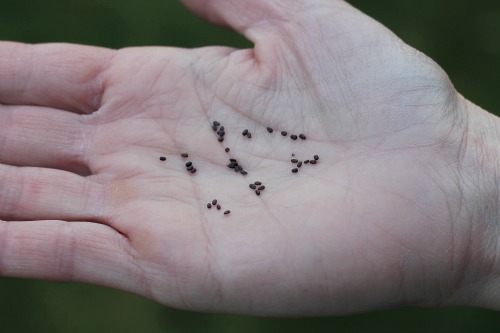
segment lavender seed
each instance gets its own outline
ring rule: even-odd
[[[217,121],[213,121],[213,126],[218,126],[221,124]]]
[[[225,130],[224,126],[221,126],[220,129],[223,133]]]
[[[231,150],[229,148],[225,148],[225,152],[229,152]]]
[[[316,160],[312,160],[311,159],[310,164],[316,164]]]
[[[224,215],[230,214],[230,210],[226,210],[224,213]]]
[[[297,173],[298,171],[297,167],[296,169],[295,167],[293,170],[292,168],[292,173]]]
[[[215,199],[212,200],[212,205],[216,205],[217,204],[217,200]]]
[[[297,167],[301,168],[299,167],[301,167],[303,162],[301,160],[299,163],[298,161]]]
[[[245,129],[242,133],[243,136],[246,136],[248,133],[249,132],[248,129]]]
[[[252,189],[256,189],[256,185],[254,184],[249,184],[249,187]]]
[[[183,153],[180,155],[184,158],[187,158],[188,156],[188,154],[187,153]]]
[[[159,158],[161,161],[166,161],[166,157],[162,156]]]
[[[260,196],[260,192],[261,191],[257,190],[255,192],[257,196]]]
[[[299,161],[296,159],[291,159],[291,163],[296,163]]]
[[[304,164],[308,164],[310,161],[309,160],[305,160],[304,163]]]
[[[263,185],[259,187],[258,190],[261,191],[265,189],[265,186]]]
[[[249,138],[249,140],[252,136],[250,132],[247,134],[247,138]]]
[[[299,136],[302,140],[306,140],[306,136],[304,134],[300,134]]]
[[[314,160],[317,160],[315,161],[319,160],[319,156],[318,155],[314,155]]]
[[[270,133],[274,132],[273,131],[273,129],[269,127],[267,127],[267,131]]]
[[[235,163],[231,163],[226,166],[229,168],[233,169],[237,166],[233,164]]]
[[[190,161],[185,164],[187,166],[185,167],[190,167],[192,164],[192,162]]]
[[[243,170],[239,172],[243,175],[247,175],[249,173],[247,171]]]
[[[234,163],[238,161],[237,160],[232,158],[228,160],[231,160],[229,161]]]
[[[191,171],[192,174],[196,173],[197,169],[195,168],[194,167]]]
[[[189,171],[190,171],[194,169],[195,168],[191,165],[186,168],[188,172]]]
[[[289,137],[293,140],[297,140],[297,135],[292,135]]]
[[[221,208],[220,204],[217,204],[216,208],[217,206],[217,210],[220,210]]]
[[[217,131],[217,126],[213,125],[212,127],[213,131]]]
[[[221,142],[225,139],[221,136],[221,137],[218,138],[218,141]]]
[[[255,181],[254,184],[258,186],[262,184],[260,181]]]
[[[283,136],[287,136],[287,132],[286,131],[282,131],[281,134]]]
[[[209,210],[212,206],[211,203],[207,203],[207,207]]]

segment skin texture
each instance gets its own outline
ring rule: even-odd
[[[190,50],[171,48],[130,48],[117,51],[76,45],[0,43],[0,240],[0,275],[92,283],[134,292],[170,306],[192,310],[267,315],[338,315],[409,304],[426,306],[468,304],[495,307],[496,245],[497,197],[495,171],[496,119],[458,95],[445,73],[432,60],[403,43],[387,29],[342,1],[184,0],[185,4],[199,15],[215,23],[237,29],[256,45],[248,51],[217,47]],[[300,161],[320,156],[317,165],[304,165],[293,174],[292,153]],[[219,144],[210,124],[217,119],[225,128],[225,141]],[[225,167],[233,157],[250,173],[245,177]],[[257,197],[247,184],[260,179],[267,188]],[[222,206],[220,211],[206,207],[215,197]],[[184,165],[191,160],[198,173],[190,175]],[[306,133],[307,140],[290,140],[290,134]],[[246,127],[252,134],[251,140],[240,135]]]

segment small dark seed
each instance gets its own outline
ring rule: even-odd
[[[187,153],[183,153],[180,155],[184,158],[187,158],[188,156],[188,154]]]
[[[235,163],[231,163],[226,166],[229,168],[233,169],[237,166],[233,164]]]
[[[258,190],[261,191],[265,189],[265,186],[263,185],[259,187]]]
[[[216,133],[220,136],[224,136],[225,134],[225,132],[224,131],[220,131],[220,130]]]
[[[247,134],[247,138],[249,138],[249,140],[252,136],[250,132]]]
[[[297,140],[297,135],[292,135],[289,137],[293,140]]]
[[[207,203],[207,207],[209,210],[212,206],[211,203]]]
[[[299,137],[304,140],[306,140],[306,136],[304,134],[300,134]]]
[[[238,164],[235,168],[235,171],[238,172],[243,170],[244,169],[240,166]]]
[[[192,174],[196,173],[197,169],[195,168],[194,167],[191,171]]]
[[[242,135],[245,136],[247,135],[249,131],[247,130],[249,129],[245,129],[244,131],[243,129]]]
[[[225,148],[225,152],[229,152],[231,150],[229,148]]]
[[[228,160],[231,160],[229,161],[235,163],[238,161],[236,159],[232,158]]]
[[[294,155],[296,154],[292,153],[292,157],[296,156]]]
[[[252,189],[256,189],[256,185],[254,184],[249,184],[249,187]]]
[[[220,210],[221,208],[220,204],[217,204],[216,208],[217,206],[217,210]]]
[[[194,169],[195,168],[191,165],[186,168],[189,172],[190,171]]]
[[[219,137],[218,140],[220,142],[221,142],[225,139],[223,137]]]
[[[215,126],[219,126],[221,124],[217,121],[213,121],[213,125]]]
[[[270,133],[274,132],[273,131],[273,129],[269,127],[267,127],[267,131]]]
[[[166,157],[162,156],[159,158],[161,161],[165,161],[166,159]]]
[[[297,167],[301,168],[299,167],[301,167],[303,162],[301,160],[299,163],[298,161]]]
[[[257,190],[255,192],[257,196],[260,196],[260,192],[261,191]]]
[[[223,133],[225,130],[224,126],[221,126],[220,129]]]
[[[291,159],[291,163],[296,163],[299,161],[296,159]]]
[[[226,210],[224,213],[224,215],[230,214],[230,210]]]
[[[258,186],[262,184],[263,183],[259,181],[255,181],[254,184]]]
[[[319,160],[319,156],[318,155],[314,155],[314,160],[317,160],[315,161]]]
[[[185,164],[187,168],[188,167],[192,165],[192,162],[190,161]]]
[[[316,160],[312,160],[311,159],[310,164],[316,164],[317,161]]]
[[[239,172],[243,175],[247,175],[249,173],[247,171],[243,170]]]
[[[292,173],[297,173],[298,171],[297,167],[296,169],[295,167],[293,170],[292,168]]]
[[[304,164],[308,164],[310,161],[309,160],[305,160],[304,163]]]
[[[212,127],[213,131],[217,131],[217,126],[213,125]]]
[[[215,199],[212,200],[212,205],[216,205],[217,204],[217,200]]]
[[[286,136],[287,136],[288,133],[286,131],[282,131],[281,134],[281,135]]]

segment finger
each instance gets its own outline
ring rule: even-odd
[[[352,10],[353,8],[341,0],[316,1],[290,0],[273,1],[267,0],[242,0],[238,1],[228,0],[181,0],[185,5],[199,16],[213,23],[231,27],[244,35],[251,40],[255,42],[260,38],[266,38],[285,31],[290,22],[297,21],[299,17],[304,17],[308,16],[313,18],[317,15],[310,15],[314,12],[318,12],[323,6],[342,8]]]
[[[8,42],[0,42],[0,103],[5,104],[46,106],[76,112],[89,113],[99,108],[103,86],[101,75],[113,53],[111,50],[94,47],[60,44],[52,44],[30,45]]]
[[[62,169],[82,174],[88,174],[88,169],[85,161],[86,145],[89,135],[89,127],[84,124],[82,117],[76,114],[53,109],[37,107],[5,106],[0,106],[0,163],[18,166],[36,166]]]
[[[29,220],[52,219],[97,221],[102,215],[102,211],[104,192],[101,185],[93,182],[88,179],[69,172],[54,169],[34,168],[29,167],[23,168],[0,165],[0,218],[11,220]]]
[[[0,276],[42,279],[64,281],[73,281],[91,283],[118,288],[144,294],[144,284],[138,281],[139,274],[137,265],[132,265],[130,260],[131,256],[127,250],[128,242],[125,237],[108,226],[87,222],[41,221],[19,222],[10,222],[0,221]]]

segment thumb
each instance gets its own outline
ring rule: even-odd
[[[296,22],[316,9],[320,9],[326,6],[331,8],[342,7],[345,9],[355,10],[342,0],[230,0],[181,0],[185,6],[201,17],[213,23],[224,26],[229,26],[246,37],[254,43],[265,36],[273,35],[282,33],[290,22]]]

